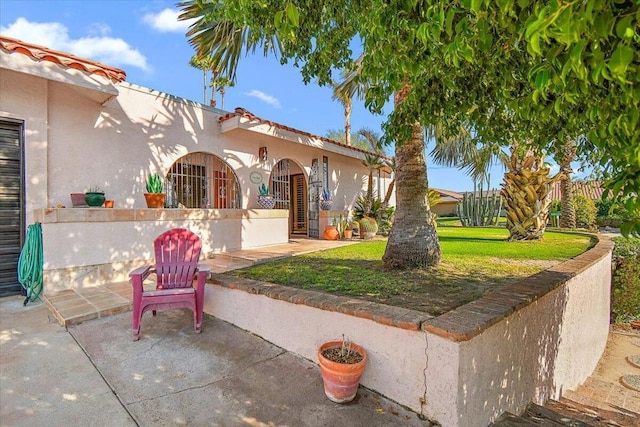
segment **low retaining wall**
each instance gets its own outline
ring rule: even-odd
[[[254,333],[277,345],[315,361],[317,348],[324,342],[344,336],[367,349],[370,360],[360,383],[446,426],[485,426],[504,411],[519,412],[531,401],[541,403],[549,398],[558,398],[564,389],[574,389],[592,373],[606,345],[609,319],[610,266],[613,244],[606,238],[580,256],[435,318],[425,313],[353,299],[221,275],[214,275],[207,290],[204,310],[208,313]]]
[[[224,251],[288,243],[288,210],[228,210],[206,209],[134,209],[66,208],[62,209],[42,209],[34,212],[34,220],[42,224],[44,260],[43,281],[45,294],[61,290],[96,286],[112,282],[127,281],[129,272],[136,267],[153,261],[153,240],[164,231],[173,228],[187,228],[199,235],[203,243],[202,258]]]

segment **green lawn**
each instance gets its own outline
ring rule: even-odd
[[[590,238],[582,235],[547,232],[543,241],[535,242],[507,242],[508,232],[502,228],[481,228],[439,227],[438,232],[443,254],[442,261],[438,267],[404,271],[386,271],[381,260],[387,240],[376,240],[272,262],[251,267],[229,273],[244,277],[296,287],[364,298],[368,300],[420,310],[436,315],[478,298],[489,292],[542,270],[556,263],[573,257],[583,252],[592,245]]]

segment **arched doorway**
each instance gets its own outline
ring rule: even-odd
[[[296,163],[289,159],[283,159],[278,162],[273,169],[270,178],[270,187],[276,201],[276,209],[289,209],[289,231],[290,235],[307,235],[308,231],[307,210],[307,189],[305,175],[302,168]]]

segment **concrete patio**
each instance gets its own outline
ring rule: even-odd
[[[21,296],[0,299],[0,380],[2,387],[0,398],[0,425],[218,425],[222,426],[313,425],[431,425],[413,412],[376,393],[361,387],[355,404],[341,406],[329,402],[324,396],[318,368],[314,363],[215,317],[206,316],[202,335],[194,335],[189,312],[177,310],[159,313],[157,317],[144,316],[141,342],[131,342],[129,304],[130,296],[129,284],[124,283],[107,290],[103,288],[71,293],[47,300],[51,313],[40,301],[23,307]],[[597,409],[614,410],[621,419],[620,425],[635,425],[640,407],[640,395],[598,375],[604,368],[613,366],[615,372],[636,373],[637,369],[626,362],[625,358],[640,349],[640,334],[623,337],[628,346],[622,358],[602,357],[601,365],[583,388],[565,394],[575,401]],[[317,250],[319,245],[330,247],[340,243],[302,240],[285,245],[217,256],[208,261],[216,273],[262,261]],[[76,303],[93,307],[90,317],[59,317]],[[117,309],[109,305],[116,295],[124,301]],[[611,345],[619,345],[620,336],[612,332],[609,337]]]
[[[341,405],[330,402],[324,395],[319,369],[315,364],[221,320],[205,315],[202,334],[194,334],[190,313],[184,310],[159,312],[155,319],[150,316],[144,318],[142,327],[144,334],[138,342],[131,341],[130,313],[122,313],[65,328],[58,325],[43,303],[37,302],[23,307],[21,297],[10,297],[0,300],[1,348],[0,381],[2,388],[0,399],[0,426],[66,425],[101,426],[201,425],[216,426],[310,426],[333,425],[366,426],[429,426],[429,422],[418,418],[416,414],[374,392],[361,388],[353,404]]]

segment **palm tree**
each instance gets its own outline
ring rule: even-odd
[[[356,96],[361,99],[366,91],[366,85],[359,82],[356,77],[362,60],[362,54],[355,62],[352,69],[346,68],[342,68],[340,72],[341,82],[337,82],[332,79],[330,83],[333,88],[332,100],[337,100],[343,105],[345,120],[345,141],[347,145],[351,145],[351,122],[350,118],[353,104],[353,97]]]
[[[408,268],[435,265],[439,263],[441,256],[440,246],[427,200],[426,164],[424,154],[424,139],[421,125],[417,121],[411,125],[412,132],[406,141],[397,141],[396,148],[397,171],[396,176],[396,214],[383,259],[386,266]],[[208,55],[212,57],[218,69],[234,82],[241,52],[254,52],[259,46],[265,55],[272,54],[278,57],[282,50],[280,42],[275,35],[250,28],[247,24],[236,24],[229,20],[210,21],[209,16],[221,15],[223,4],[218,2],[204,2],[200,0],[185,0],[178,5],[182,10],[179,20],[196,19],[187,33],[190,43],[195,46],[199,55]],[[394,97],[396,105],[400,105],[408,96],[411,85],[407,83]],[[358,73],[357,68],[352,74]]]
[[[372,130],[365,128],[358,130],[358,133],[363,139],[369,143],[369,148],[373,154],[365,154],[364,157],[363,164],[368,170],[368,177],[366,198],[370,203],[373,199],[373,172],[380,169],[385,165],[382,159],[383,152],[382,145],[383,147],[382,140],[379,134]]]
[[[267,36],[263,33],[254,31],[246,24],[238,25],[229,20],[210,21],[207,17],[224,8],[222,2],[204,2],[200,0],[186,0],[179,3],[182,12],[179,16],[179,20],[195,19],[186,35],[189,39],[190,44],[195,47],[198,56],[210,56],[215,65],[215,69],[225,74],[230,80],[235,82],[237,69],[242,52],[248,53],[253,52],[260,46],[265,56],[269,54],[279,57],[281,50],[280,41],[274,36]]]
[[[441,129],[436,127],[432,129],[427,129],[427,137],[435,139],[435,145],[430,154],[436,164],[451,167],[456,167],[464,171],[471,177],[474,182],[487,182],[489,179],[489,171],[495,162],[503,164],[508,160],[508,156],[498,144],[486,143],[479,144],[473,139],[472,131],[468,128],[461,128],[458,134],[454,137],[446,137],[442,134]]]
[[[411,124],[411,135],[406,141],[396,141],[395,155],[396,163],[396,210],[393,223],[383,258],[384,263],[387,268],[411,268],[437,265],[441,258],[441,250],[428,199],[428,188],[424,133],[422,125],[417,121]],[[396,108],[408,98],[411,87],[409,83],[405,83],[402,89],[394,94],[394,103]]]
[[[218,91],[221,96],[221,109],[224,110],[224,97],[226,92],[225,87],[232,87],[236,84],[225,76],[218,75],[214,80],[212,79],[212,87],[218,87]]]
[[[559,164],[561,176],[561,205],[560,228],[576,228],[576,214],[573,199],[574,194],[571,178],[571,174],[573,171],[571,167],[571,162],[575,159],[577,150],[575,138],[570,140],[556,148],[556,160]]]
[[[195,68],[202,70],[203,74],[203,83],[204,87],[203,96],[203,103],[206,104],[207,102],[207,74],[209,70],[214,71],[214,77],[216,73],[212,58],[208,56],[202,56],[194,55],[190,60],[189,65]],[[212,92],[212,105],[215,105],[215,100]]]

